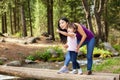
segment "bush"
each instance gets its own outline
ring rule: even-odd
[[[113,46],[115,49],[116,50],[120,52],[120,45],[113,45]]]
[[[56,46],[54,47],[50,47],[46,48],[43,52],[37,51],[34,53],[28,56],[27,59],[30,60],[34,61],[35,60],[49,61],[60,61],[64,60],[64,54],[62,48],[60,46]],[[49,49],[52,48],[54,51],[55,49],[55,51],[57,55],[57,57],[53,58],[51,53]]]
[[[31,55],[30,55],[26,58],[29,60],[35,61],[33,60],[35,60],[35,56]]]
[[[4,62],[0,60],[0,65],[4,64],[2,63]]]
[[[111,52],[106,50],[95,47],[93,52],[93,56],[96,57],[106,58],[107,57],[112,57],[113,56]],[[86,54],[87,50],[86,47],[81,47],[80,49],[82,53]]]

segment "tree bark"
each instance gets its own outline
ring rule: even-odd
[[[94,33],[91,20],[90,9],[88,5],[88,4],[87,0],[82,0],[82,3],[85,11],[87,23],[89,29]]]
[[[33,36],[32,25],[31,15],[30,4],[30,0],[28,0],[28,8],[29,12],[27,13],[29,13],[29,17],[30,29],[31,36]]]
[[[24,10],[23,5],[22,3],[21,8],[21,19],[22,25],[23,37],[26,37],[27,35],[26,23]]]
[[[52,40],[55,40],[54,35],[53,20],[53,0],[46,0],[48,1],[47,4],[47,13],[48,25],[47,24],[48,28],[48,35],[49,33],[52,37]]]
[[[98,4],[97,1],[98,0],[94,0],[94,4],[95,8],[94,6],[94,11],[96,23],[98,30],[97,39],[96,37],[96,42],[99,43],[99,41],[104,41],[103,36],[102,27],[103,29],[103,27],[101,23],[101,16],[104,9],[104,6],[105,0],[99,0]],[[98,8],[98,9],[97,10],[97,8]]]
[[[10,21],[11,33],[11,34],[15,33],[13,31],[12,19],[12,13],[11,4],[10,7]]]
[[[94,74],[90,76],[84,75],[74,75],[69,73],[67,74],[68,73],[64,74],[57,74],[57,70],[43,69],[32,68],[18,67],[3,66],[0,66],[0,73],[6,73],[10,75],[10,74],[12,75],[19,76],[25,78],[32,78],[37,79],[52,80],[118,80],[119,78],[119,73],[118,75],[110,74],[106,75],[108,74],[104,75],[106,74],[101,74],[97,73],[99,74],[93,73]]]

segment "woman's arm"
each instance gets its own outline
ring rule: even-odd
[[[74,34],[65,32],[57,29],[57,32],[63,35],[72,37],[76,36]]]
[[[85,40],[87,36],[80,24],[76,23],[74,24],[78,26],[77,32],[78,31],[82,37],[80,43],[78,45],[78,49],[79,49],[81,45],[82,45]]]

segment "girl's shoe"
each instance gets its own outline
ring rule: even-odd
[[[75,69],[74,69],[69,73],[76,74],[79,72]]]
[[[64,73],[68,73],[69,72],[68,68],[63,66],[57,73],[59,74]]]
[[[82,75],[83,73],[81,68],[79,69],[78,70],[78,74]]]

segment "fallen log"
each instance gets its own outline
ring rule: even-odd
[[[116,78],[116,80],[120,80],[120,74],[107,73],[93,73],[96,75],[102,75],[107,76],[105,75],[110,76],[115,76]]]
[[[31,78],[38,79],[49,80],[47,79],[52,80],[116,80],[116,76],[112,75],[113,76],[109,75],[99,75],[99,72],[98,74],[94,73],[92,74],[94,75],[84,75],[86,74],[82,75],[74,74],[67,73],[61,74],[57,74],[57,70],[44,69],[34,68],[19,67],[5,66],[0,66],[0,73],[5,73],[11,75],[17,76],[25,78]]]
[[[39,37],[32,37],[28,38],[22,38],[24,39],[20,38],[1,38],[4,39],[0,41],[6,42],[17,43],[25,44],[36,43],[37,40],[41,40],[40,39]]]

